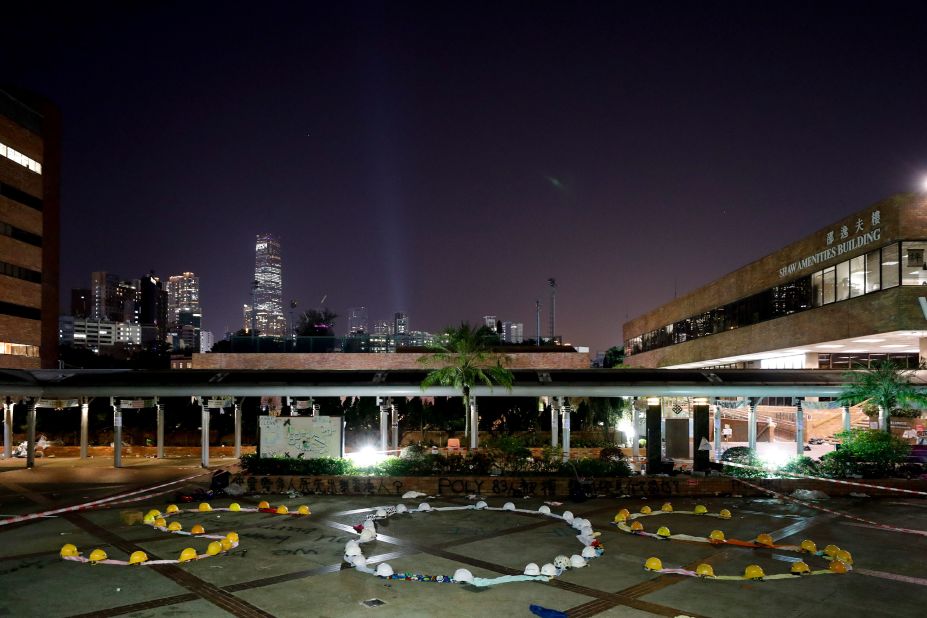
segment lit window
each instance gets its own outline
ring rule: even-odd
[[[41,175],[41,164],[10,147],[0,143],[0,155],[14,162],[19,164],[36,173]]]

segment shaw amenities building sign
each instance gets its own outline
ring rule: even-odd
[[[341,458],[343,451],[342,417],[336,416],[302,417],[287,417],[259,416],[259,441],[258,452],[260,457],[281,457],[303,459],[326,457]]]
[[[881,239],[881,210],[875,210],[870,213],[868,229],[865,220],[859,216],[854,223],[852,231],[850,225],[845,224],[840,226],[839,230],[831,230],[826,233],[825,240],[827,247],[813,254],[795,261],[779,269],[779,275],[783,278],[815,265],[832,259]]]

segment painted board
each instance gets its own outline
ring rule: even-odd
[[[258,452],[261,457],[282,457],[304,459],[327,457],[341,457],[343,453],[342,416],[294,417],[259,416],[259,443]]]

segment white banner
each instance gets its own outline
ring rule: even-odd
[[[311,458],[330,457],[338,458],[343,455],[342,426],[342,417],[336,416],[301,417],[259,416],[259,452],[261,457]]]
[[[78,399],[52,400],[48,399],[39,399],[36,403],[36,408],[44,408],[63,409],[73,407],[77,407],[80,405]]]
[[[134,400],[120,400],[120,408],[125,409],[141,409],[149,407],[154,407],[154,401],[150,399],[147,400],[143,399],[136,399]]]

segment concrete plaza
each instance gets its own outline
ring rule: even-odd
[[[717,498],[698,500],[714,512],[724,507],[734,511],[731,521],[675,515],[659,520],[674,532],[703,536],[715,527],[723,530],[729,538],[750,539],[765,531],[779,543],[797,543],[809,537],[821,547],[832,542],[853,553],[854,572],[774,581],[714,581],[646,572],[641,566],[649,556],[659,556],[667,568],[709,563],[718,575],[740,574],[748,563],[757,563],[769,574],[787,572],[795,555],[784,551],[656,540],[623,534],[609,523],[622,506],[636,512],[646,503],[657,509],[665,499],[603,498],[551,507],[556,513],[567,509],[592,521],[607,549],[602,557],[547,583],[523,582],[480,588],[462,585],[378,579],[343,565],[344,542],[357,536],[353,529],[373,507],[401,503],[413,508],[423,499],[315,496],[270,498],[272,504],[309,505],[313,515],[302,518],[253,513],[185,513],[179,519],[186,529],[198,522],[209,532],[238,531],[241,545],[228,554],[183,565],[127,567],[64,562],[57,554],[64,543],[74,543],[85,555],[100,546],[113,558],[126,560],[130,552],[141,548],[152,558],[176,558],[184,546],[204,550],[207,541],[163,533],[143,525],[126,523],[126,513],[164,507],[177,495],[175,491],[152,499],[0,527],[0,616],[432,616],[530,616],[529,604],[566,612],[571,616],[923,616],[927,591],[927,537],[882,530],[804,506],[767,499]],[[479,578],[521,573],[526,563],[550,563],[556,555],[578,553],[582,547],[566,524],[540,516],[506,512],[460,511],[397,516],[380,522],[378,539],[362,547],[371,565],[386,561],[397,571],[452,575],[457,568],[466,568]],[[5,517],[75,504],[198,473],[196,461],[145,461],[115,471],[109,462],[41,461],[35,470],[25,470],[15,461],[0,462],[0,511]],[[927,530],[927,501],[909,498],[865,499],[823,500],[826,507],[900,527]],[[677,510],[690,510],[697,502],[692,498],[670,498]],[[540,499],[516,499],[518,508],[539,508]],[[436,497],[428,501],[434,506],[468,503]],[[260,497],[241,497],[241,505],[255,506]],[[823,568],[824,560],[809,558],[812,569]],[[225,498],[210,501],[215,508],[232,502]],[[362,603],[375,598],[383,604],[370,608]]]

